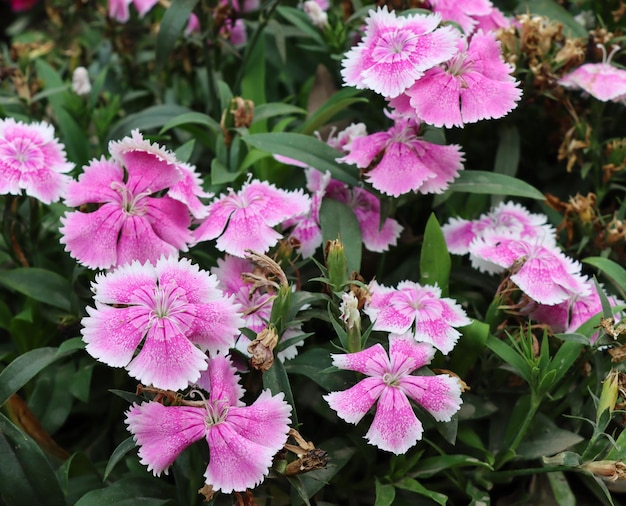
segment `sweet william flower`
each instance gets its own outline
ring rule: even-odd
[[[64,148],[55,137],[53,126],[44,122],[28,124],[8,118],[0,121],[0,194],[19,194],[23,191],[28,195],[37,199],[46,204],[57,201],[64,196],[71,179],[66,173],[72,170],[75,165],[67,161]]]
[[[424,15],[419,14],[396,17],[395,11],[389,12],[386,6],[375,11],[371,10],[366,20],[366,28],[364,37],[358,45],[347,52],[342,63],[343,68],[341,72],[346,85],[364,89],[370,89],[386,97],[395,98],[422,76],[424,71],[452,57],[455,52],[455,43],[458,37],[456,30],[450,27],[437,28],[441,20],[441,16],[432,14]]]
[[[68,213],[61,219],[61,242],[73,258],[90,268],[107,269],[137,260],[155,262],[162,256],[185,251],[192,238],[190,229],[192,214],[197,218],[206,214],[197,198],[204,195],[192,167],[179,162],[173,153],[144,139],[136,129],[131,136],[108,144],[112,159],[92,160],[84,169],[78,180],[70,183],[66,197],[66,205],[82,208]]]
[[[276,244],[282,235],[272,228],[293,217],[306,213],[310,207],[310,198],[299,191],[291,192],[279,189],[273,185],[264,181],[254,180],[246,183],[237,194],[231,189],[229,193],[221,196],[209,205],[207,218],[194,232],[195,242],[217,239],[216,246],[219,250],[243,258],[247,249],[263,253]]]
[[[273,457],[286,443],[289,427],[291,408],[284,400],[283,392],[273,396],[269,390],[264,390],[252,405],[246,407],[241,401],[243,392],[234,369],[227,358],[219,356],[209,360],[208,368],[198,383],[199,387],[209,392],[209,398],[192,406],[164,406],[155,402],[133,405],[127,413],[126,423],[138,446],[141,462],[156,475],[168,472],[168,468],[183,450],[198,440],[205,439],[209,448],[209,462],[204,475],[206,481],[214,490],[229,493],[255,487],[262,481],[269,471]]]
[[[459,304],[452,299],[441,297],[441,291],[437,286],[423,285],[410,281],[399,282],[397,289],[387,287],[374,282],[370,287],[371,299],[364,309],[366,313],[374,323],[373,329],[391,332],[397,334],[404,334],[408,332],[419,342],[425,342],[435,347],[445,354],[449,353],[453,348],[460,335],[456,328],[468,325],[470,321]]]
[[[332,392],[324,396],[330,407],[337,412],[338,416],[349,423],[357,424],[376,403],[376,410],[372,424],[365,436],[369,443],[383,450],[402,455],[422,438],[423,428],[410,403],[409,398],[426,410],[438,421],[448,421],[459,410],[461,403],[461,385],[457,379],[445,374],[430,376],[411,374],[416,370],[430,363],[436,351],[429,344],[415,342],[410,335],[390,335],[389,340],[389,355],[379,343],[354,354],[332,355],[333,365],[341,369],[356,371],[367,377],[345,391]]]
[[[411,192],[430,193],[442,193],[463,168],[463,155],[458,145],[438,145],[423,140],[419,135],[419,123],[413,118],[403,115],[391,114],[394,124],[389,130],[353,139],[349,147],[349,154],[339,159],[340,162],[355,164],[362,169],[368,169],[365,178],[378,190],[394,197]]]
[[[444,64],[427,70],[423,77],[406,90],[411,106],[419,118],[429,124],[439,127],[459,126],[485,119],[495,119],[503,117],[516,107],[522,93],[517,82],[512,75],[513,67],[504,62],[499,44],[493,32],[484,33],[479,29],[468,42],[463,39],[459,40],[457,53]]]
[[[493,4],[488,0],[464,0],[460,2],[456,0],[430,0],[433,12],[438,13],[444,21],[452,21],[458,24],[461,28],[465,35],[469,36],[474,30],[478,22],[478,17],[490,15],[493,9]]]
[[[155,264],[134,262],[123,266],[110,273],[97,275],[93,285],[95,308],[87,307],[88,316],[82,320],[83,328],[82,333],[87,352],[98,360],[112,367],[125,367],[131,376],[145,384],[168,390],[182,389],[198,379],[201,371],[207,368],[206,353],[228,352],[243,323],[238,313],[238,306],[217,287],[218,279],[184,259],[178,260],[174,257],[162,257]]]

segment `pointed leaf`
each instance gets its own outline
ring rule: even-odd
[[[539,200],[545,200],[545,195],[529,184],[519,179],[502,174],[484,171],[468,170],[464,170],[459,173],[459,177],[449,185],[447,192],[463,192],[481,194],[493,194],[523,197]]]
[[[448,283],[451,265],[451,261],[446,242],[437,219],[432,212],[426,225],[423,244],[421,249],[420,262],[420,283],[423,285],[437,285],[441,290],[444,297],[448,296]]]

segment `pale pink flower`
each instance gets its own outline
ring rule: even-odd
[[[502,29],[507,29],[513,25],[513,19],[507,17],[496,7],[492,5],[491,11],[485,15],[477,15],[473,17],[477,22],[475,29],[484,31],[484,32],[501,30]]]
[[[244,19],[240,18],[235,19],[227,18],[221,27],[219,33],[221,37],[230,41],[233,46],[237,46],[244,45],[247,41],[247,36]]]
[[[612,101],[617,102],[626,98],[626,71],[613,66],[610,62],[613,55],[621,49],[617,45],[607,57],[604,45],[599,45],[603,52],[603,62],[584,64],[562,78],[558,81],[560,85],[568,88],[581,89],[601,101]]]
[[[503,117],[516,107],[522,92],[517,86],[519,84],[512,75],[513,67],[504,61],[499,44],[493,32],[484,33],[478,30],[468,43],[460,39],[457,54],[444,64],[427,70],[422,78],[405,91],[410,98],[410,105],[423,121],[438,127],[444,126],[448,127],[459,126],[485,119],[495,119]]]
[[[92,88],[91,83],[89,76],[88,70],[83,66],[79,66],[74,69],[72,76],[72,89],[77,95],[81,96],[85,96],[90,94]]]
[[[564,255],[553,242],[543,242],[539,240],[515,238],[505,234],[488,232],[470,244],[470,253],[476,257],[502,268],[511,270],[512,274],[510,278],[524,293],[534,300],[542,304],[550,305],[557,304],[566,300],[572,295],[577,294],[583,296],[588,295],[589,287],[581,273],[581,267],[580,263]]]
[[[10,0],[10,4],[11,8],[14,12],[20,12],[31,9],[37,2],[37,0]]]
[[[350,153],[337,161],[353,164],[362,169],[369,169],[364,177],[378,190],[394,197],[411,192],[430,193],[442,193],[463,168],[463,155],[458,145],[438,145],[423,140],[419,135],[419,124],[413,117],[393,115],[395,123],[389,130],[353,139],[349,149]]]
[[[510,202],[502,202],[488,212],[483,214],[477,220],[468,220],[460,218],[451,218],[449,222],[441,227],[450,253],[462,255],[469,252],[471,242],[477,238],[482,236],[487,230],[500,233],[504,233],[524,239],[555,237],[555,230],[547,222],[547,216],[540,214],[529,213],[521,204]]]
[[[461,28],[466,36],[469,36],[474,30],[478,22],[477,17],[489,16],[494,8],[493,4],[488,0],[464,0],[460,2],[456,0],[429,0],[434,13],[438,13],[443,21],[452,21],[458,24]]]
[[[208,392],[208,400],[194,402],[195,405],[167,406],[154,402],[133,405],[129,410],[125,421],[139,448],[138,454],[143,464],[156,475],[168,472],[168,468],[186,447],[204,438],[209,447],[209,461],[204,476],[206,481],[213,489],[227,494],[236,491],[242,492],[261,483],[269,471],[274,456],[285,444],[288,436],[291,408],[285,401],[283,392],[273,396],[269,390],[264,390],[251,406],[246,406],[240,401],[244,391],[239,384],[236,372],[227,358],[219,356],[209,360],[208,369],[197,385]]]
[[[440,289],[436,286],[423,286],[410,280],[399,283],[397,289],[384,286],[374,282],[370,285],[371,299],[364,307],[364,311],[374,323],[373,329],[400,334],[410,333],[416,341],[430,344],[446,355],[452,350],[460,336],[460,332],[454,327],[462,327],[471,323],[465,312],[457,302],[450,298],[442,298]]]
[[[9,194],[20,195],[22,190],[28,195],[37,199],[46,204],[57,201],[64,196],[71,179],[66,173],[72,170],[75,165],[67,161],[63,145],[55,137],[53,126],[44,122],[28,124],[9,118],[0,120],[0,194]]]
[[[352,141],[356,138],[366,136],[367,132],[366,125],[360,122],[361,123],[353,123],[341,131],[337,132],[335,128],[333,127],[326,141],[327,144],[336,149],[347,154],[349,152]]]
[[[328,25],[328,16],[325,10],[324,11],[316,0],[308,0],[303,3],[303,9],[309,19],[314,26],[318,28],[323,29]]]
[[[396,17],[395,11],[389,12],[385,6],[375,11],[371,10],[366,20],[365,36],[359,44],[347,52],[343,61],[342,75],[346,85],[364,89],[370,89],[386,97],[392,98],[400,94],[422,76],[424,71],[452,57],[455,52],[455,43],[458,37],[457,31],[450,27],[437,28],[441,20],[440,16],[431,14],[425,15],[418,14]]]
[[[283,236],[272,228],[291,218],[306,213],[311,205],[310,198],[299,191],[291,192],[279,189],[269,183],[254,180],[246,183],[237,194],[231,189],[229,193],[221,196],[209,205],[207,218],[194,232],[195,241],[199,242],[217,238],[216,246],[220,251],[244,258],[245,250],[250,249],[264,254]]]
[[[226,297],[217,286],[217,279],[188,260],[162,257],[155,264],[134,262],[123,266],[110,273],[98,275],[92,286],[96,308],[87,307],[88,317],[83,318],[83,339],[88,353],[98,360],[112,367],[125,367],[131,376],[148,385],[171,390],[183,389],[200,377],[200,372],[208,367],[206,353],[228,352],[243,323],[238,313],[238,308],[230,297]]]
[[[97,204],[97,208],[88,213],[81,210],[66,213],[61,220],[62,243],[71,256],[87,267],[105,269],[128,263],[134,260],[155,262],[162,255],[168,255],[187,250],[187,246],[192,241],[191,216],[207,215],[197,197],[206,195],[201,188],[193,168],[178,161],[173,153],[144,139],[136,129],[130,137],[108,144],[112,159],[92,160],[84,169],[78,180],[71,183],[67,191],[66,204],[75,207]]]
[[[324,396],[330,407],[337,412],[338,416],[349,423],[357,424],[377,402],[376,410],[372,424],[365,436],[369,443],[383,450],[403,455],[422,438],[423,428],[410,403],[409,398],[426,410],[438,421],[448,421],[459,410],[461,403],[461,386],[458,380],[448,375],[411,375],[412,372],[430,363],[436,350],[427,344],[415,342],[407,336],[389,336],[389,355],[379,343],[355,354],[332,355],[333,365],[341,369],[356,371],[367,376],[346,391],[332,392]]]

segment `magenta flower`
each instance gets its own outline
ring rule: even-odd
[[[128,263],[134,260],[155,262],[162,256],[185,251],[192,238],[190,229],[191,215],[200,216],[205,213],[196,197],[205,195],[198,183],[193,167],[178,162],[173,153],[146,141],[136,129],[131,136],[109,144],[112,159],[92,160],[78,180],[71,183],[66,196],[66,204],[75,207],[87,207],[96,203],[96,209],[88,213],[81,210],[69,212],[61,219],[61,242],[72,257],[88,267],[105,269]]]
[[[244,321],[238,316],[238,306],[217,287],[217,279],[185,259],[160,258],[155,267],[147,261],[143,266],[138,262],[127,264],[110,273],[97,275],[93,285],[95,308],[87,307],[88,316],[83,319],[82,333],[87,352],[100,361],[112,367],[125,367],[131,376],[148,385],[171,390],[183,389],[199,378],[200,372],[208,367],[206,353],[228,352]]]
[[[423,193],[442,193],[463,168],[463,155],[458,145],[438,145],[422,140],[419,136],[419,124],[412,117],[394,115],[395,125],[386,131],[355,138],[350,145],[350,153],[337,161],[353,164],[362,169],[369,169],[365,177],[377,190],[395,197],[413,191]]]
[[[439,14],[444,21],[452,21],[458,24],[461,28],[466,36],[469,36],[474,30],[478,22],[478,17],[489,16],[494,8],[492,3],[488,0],[464,0],[462,3],[455,0],[430,0],[434,12]]]
[[[67,161],[64,148],[55,137],[53,126],[44,122],[28,124],[18,122],[11,118],[0,120],[0,194],[20,194],[23,189],[26,194],[39,200],[46,204],[59,200],[65,193],[71,178],[66,173],[72,170],[75,165]]]
[[[452,299],[441,297],[441,291],[437,286],[423,285],[409,281],[400,282],[397,289],[387,287],[374,283],[370,286],[371,296],[370,302],[365,306],[364,311],[374,323],[373,329],[400,334],[410,333],[415,340],[430,344],[445,354],[451,351],[459,338],[460,334],[455,327],[465,326],[471,323],[461,306]]]
[[[133,3],[138,12],[139,17],[145,16],[158,2],[158,0],[108,0],[108,14],[110,18],[122,23],[126,23],[129,19],[130,15],[129,8],[130,4]]]
[[[217,238],[216,246],[219,250],[242,258],[247,248],[264,254],[283,236],[272,228],[295,216],[306,213],[310,207],[310,199],[300,191],[291,192],[278,189],[269,183],[255,180],[245,184],[237,194],[231,189],[229,194],[221,196],[210,204],[207,218],[194,232],[195,241],[199,242]]]
[[[437,28],[441,20],[440,15],[411,15],[396,17],[395,11],[389,12],[385,6],[375,11],[371,10],[366,21],[365,36],[359,44],[346,53],[341,73],[347,86],[354,86],[360,89],[370,89],[384,96],[392,98],[400,94],[422,76],[424,71],[452,57],[455,52],[455,44],[458,34],[452,27]]]
[[[243,392],[234,369],[227,358],[219,356],[209,360],[208,369],[197,385],[209,392],[208,400],[189,403],[195,405],[167,406],[154,402],[133,405],[127,413],[126,423],[138,446],[141,462],[156,475],[168,472],[168,468],[185,448],[204,437],[209,447],[209,462],[204,475],[206,482],[216,491],[227,493],[246,490],[260,484],[268,473],[274,456],[286,444],[289,428],[291,408],[284,400],[283,392],[272,397],[270,390],[264,390],[252,405],[246,407],[241,401]]]
[[[545,241],[512,237],[508,235],[491,232],[485,234],[470,245],[470,253],[477,258],[490,263],[500,268],[511,269],[512,273],[510,279],[528,296],[539,303],[549,305],[557,304],[564,301],[574,294],[585,296],[589,294],[589,287],[584,277],[580,274],[581,264],[564,255],[551,240]],[[490,270],[483,263],[483,270]]]
[[[521,97],[521,90],[517,87],[518,83],[511,74],[513,67],[504,62],[499,45],[493,32],[484,33],[478,30],[468,43],[460,39],[457,54],[444,64],[427,70],[422,78],[405,91],[410,98],[410,104],[420,119],[429,124],[439,127],[461,126],[484,119],[495,119],[503,117],[516,107],[516,103]]]
[[[436,351],[428,344],[415,342],[405,336],[389,336],[389,355],[379,343],[360,352],[342,355],[332,355],[333,365],[339,368],[355,371],[368,376],[347,390],[329,393],[323,397],[339,417],[349,423],[357,424],[377,402],[376,410],[372,424],[365,436],[369,443],[383,450],[399,454],[405,453],[422,437],[423,427],[409,402],[409,398],[426,410],[438,421],[448,421],[459,410],[461,403],[461,386],[458,380],[446,374],[431,376],[410,374],[414,371],[430,363]]]
[[[547,216],[539,214],[533,214],[519,204],[511,202],[502,202],[498,206],[474,220],[468,220],[460,218],[451,218],[449,222],[442,227],[443,232],[449,251],[454,254],[462,255],[469,252],[472,241],[482,236],[487,231],[503,233],[523,239],[546,238],[555,237],[555,231],[547,222]]]

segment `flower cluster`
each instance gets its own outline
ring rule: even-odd
[[[137,260],[141,262],[155,262],[163,255],[170,255],[186,250],[193,239],[190,227],[193,218],[200,218],[206,215],[206,209],[198,198],[210,196],[202,190],[199,179],[193,167],[179,162],[173,153],[144,139],[136,129],[131,136],[109,144],[110,159],[92,160],[84,169],[78,180],[70,182],[65,199],[67,205],[81,208],[67,213],[61,220],[62,243],[71,256],[87,267],[105,269],[122,265]]]

